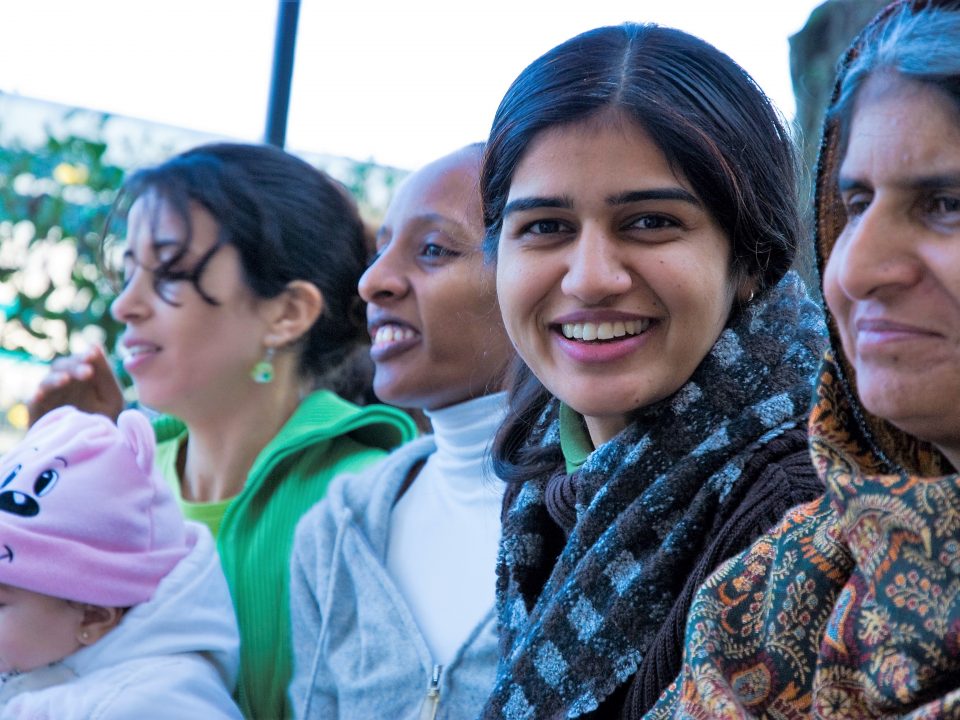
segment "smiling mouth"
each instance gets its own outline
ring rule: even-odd
[[[568,339],[589,342],[615,340],[623,337],[640,335],[648,329],[652,323],[652,319],[646,318],[641,320],[631,321],[619,321],[594,323],[590,322],[580,323],[563,323],[560,327],[562,335]]]
[[[396,343],[411,340],[416,337],[416,332],[409,328],[399,325],[387,324],[378,327],[372,341],[373,347],[378,347],[387,346]]]
[[[123,360],[132,360],[141,356],[157,353],[160,350],[158,346],[148,343],[138,343],[129,345],[121,345],[119,353]]]

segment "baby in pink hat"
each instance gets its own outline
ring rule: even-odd
[[[232,603],[211,536],[204,526],[185,522],[162,477],[154,470],[154,433],[148,420],[136,410],[122,413],[116,426],[108,418],[64,407],[44,415],[0,463],[0,718],[116,718],[177,717],[240,718],[230,694],[236,679],[239,643]]]

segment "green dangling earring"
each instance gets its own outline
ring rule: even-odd
[[[268,384],[274,379],[274,367],[272,361],[274,354],[274,347],[268,347],[262,360],[256,363],[251,371],[250,375],[253,381],[258,384]]]

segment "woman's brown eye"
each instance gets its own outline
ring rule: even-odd
[[[960,211],[960,198],[946,196],[942,197],[937,197],[932,199],[932,211],[941,214],[950,214]]]
[[[642,229],[653,230],[675,225],[676,223],[667,217],[656,215],[645,215],[634,221],[634,225]]]
[[[452,256],[456,255],[457,253],[441,245],[434,243],[426,243],[421,252],[422,256],[430,258],[438,258]]]
[[[559,232],[561,228],[559,221],[551,220],[542,220],[534,223],[529,226],[528,231],[537,234],[551,234]]]
[[[869,205],[870,198],[861,193],[849,196],[843,200],[844,209],[848,218],[858,217],[865,212]]]

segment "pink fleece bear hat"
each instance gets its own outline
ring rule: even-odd
[[[159,583],[188,552],[187,532],[179,507],[154,464],[155,444],[153,429],[143,413],[133,410],[122,412],[116,425],[104,416],[85,413],[71,407],[61,407],[41,417],[20,442],[0,460],[0,582],[47,595],[109,607],[129,607],[151,599]]]

